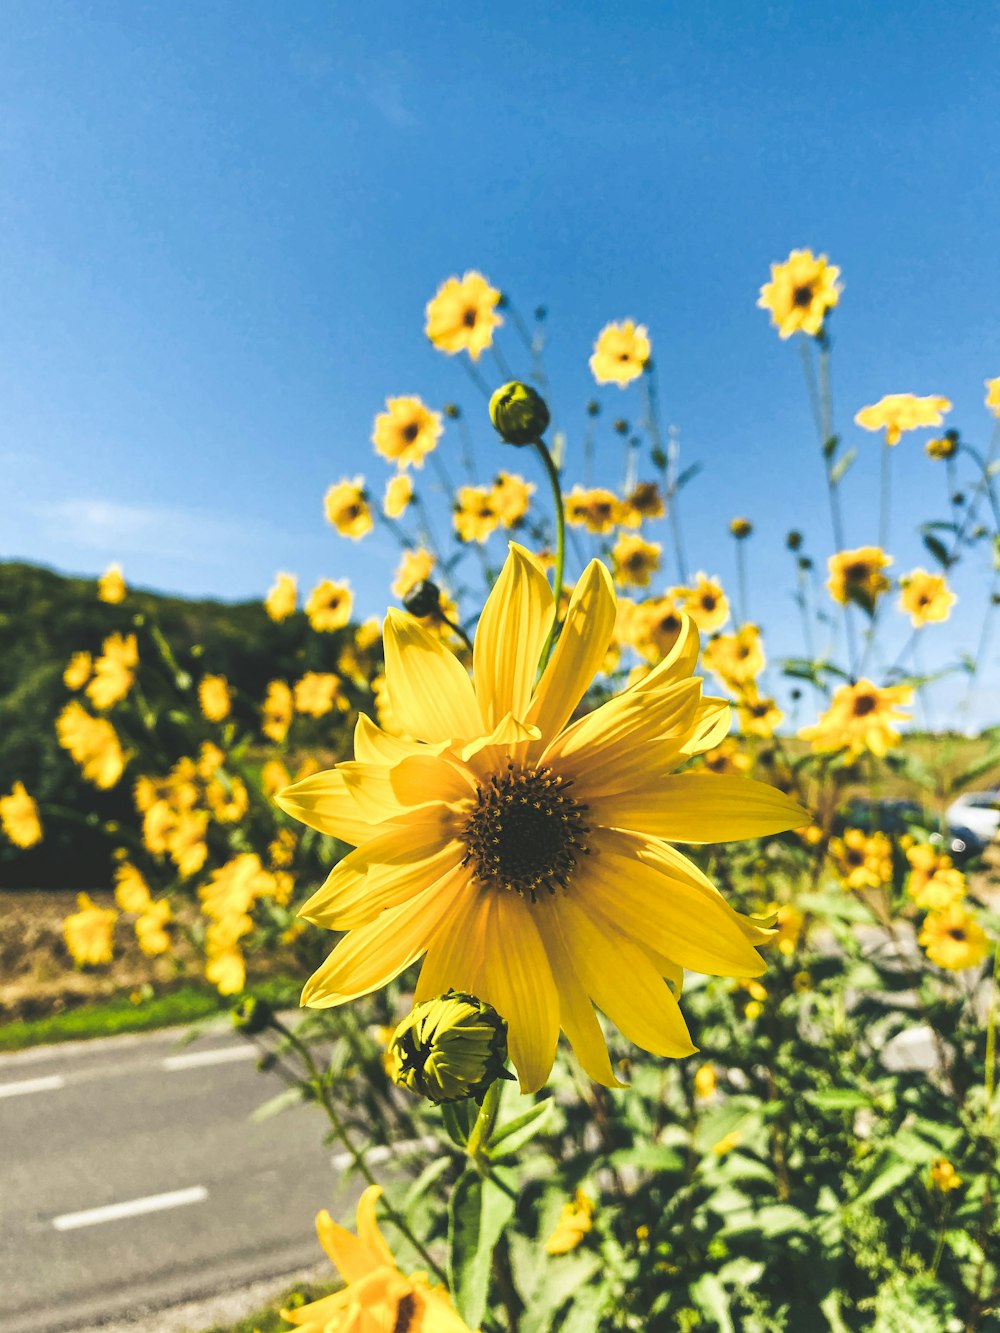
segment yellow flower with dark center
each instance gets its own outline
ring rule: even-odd
[[[704,668],[714,674],[729,687],[737,691],[743,689],[763,671],[766,664],[759,628],[751,623],[746,623],[733,633],[714,635],[704,647],[702,659]]]
[[[577,1247],[592,1227],[593,1202],[583,1190],[577,1188],[573,1201],[563,1205],[560,1216],[555,1228],[546,1241],[546,1252],[551,1255],[560,1255],[570,1252]]]
[[[134,633],[127,636],[115,633],[105,639],[102,646],[102,654],[94,664],[93,676],[86,688],[86,694],[96,708],[103,712],[126,697],[133,683],[138,659],[137,641]]]
[[[720,582],[699,571],[695,576],[694,584],[689,587],[674,587],[671,593],[703,633],[710,634],[716,632],[726,623],[730,614],[730,607]]]
[[[929,1181],[932,1188],[942,1193],[947,1193],[961,1187],[962,1179],[953,1166],[946,1158],[941,1157],[934,1160],[931,1166],[929,1174]]]
[[[294,706],[297,713],[320,717],[331,711],[335,704],[347,704],[340,692],[340,680],[337,675],[330,673],[307,672],[294,686]]]
[[[382,1191],[377,1184],[366,1187],[357,1204],[357,1235],[336,1224],[325,1210],[317,1215],[316,1224],[321,1245],[346,1283],[341,1290],[295,1309],[283,1309],[280,1316],[305,1333],[471,1333],[454,1308],[448,1293],[441,1287],[431,1285],[423,1271],[407,1276],[400,1271],[376,1221],[376,1203]]]
[[[72,656],[63,674],[63,681],[68,689],[77,690],[83,687],[90,678],[92,670],[92,658],[90,652],[76,652]]]
[[[735,705],[738,724],[743,734],[756,736],[766,739],[771,737],[785,716],[773,698],[761,696],[755,685],[749,685],[737,699]]]
[[[528,483],[519,475],[501,471],[495,477],[491,491],[492,505],[503,526],[509,528],[521,523],[527,514],[530,504],[530,499],[536,488],[533,483]]]
[[[829,845],[829,851],[844,888],[851,889],[878,888],[891,881],[893,868],[892,859],[892,843],[884,833],[876,831],[870,835],[857,828],[847,828],[841,838],[832,838]]]
[[[628,319],[620,322],[607,324],[598,335],[589,363],[594,378],[598,384],[616,383],[620,388],[624,388],[632,381],[641,376],[651,356],[651,344],[646,327]]]
[[[950,857],[937,851],[931,843],[917,843],[907,849],[906,854],[911,869],[907,884],[907,893],[921,909],[929,911],[941,911],[962,900],[966,892],[965,875],[954,867]]]
[[[799,730],[799,738],[811,741],[812,750],[817,753],[830,753],[845,749],[851,758],[868,751],[882,758],[901,738],[893,726],[895,722],[908,719],[910,714],[901,710],[909,707],[912,700],[912,689],[908,686],[879,687],[863,677],[857,683],[841,686],[835,691],[830,706],[813,725]]]
[[[838,283],[841,269],[828,263],[826,255],[815,256],[810,249],[792,250],[786,262],[771,265],[771,281],[761,287],[757,307],[768,310],[781,338],[786,339],[798,331],[814,337],[820,334],[828,311],[837,305],[842,288]]]
[[[904,393],[886,395],[876,403],[862,408],[854,418],[856,424],[869,431],[885,430],[885,443],[891,446],[897,444],[903,433],[923,427],[942,425],[943,414],[951,410],[952,403],[941,395],[920,396]]]
[[[383,503],[383,512],[389,519],[398,519],[404,514],[413,497],[413,482],[407,473],[398,473],[387,481]]]
[[[880,595],[889,589],[890,581],[881,571],[892,564],[892,558],[888,556],[877,546],[866,546],[858,549],[841,551],[829,557],[828,564],[830,577],[826,585],[832,599],[843,605],[853,602],[871,614]]]
[[[495,311],[502,294],[479,272],[467,271],[462,278],[452,277],[443,283],[426,307],[425,335],[437,349],[451,356],[465,350],[473,361],[477,361],[482,352],[492,346],[495,329],[503,324],[503,318]]]
[[[453,516],[454,529],[463,542],[485,542],[500,525],[501,518],[492,490],[483,486],[470,485],[458,488]]]
[[[101,965],[111,961],[113,954],[113,935],[117,912],[112,908],[101,908],[85,893],[78,893],[77,898],[78,911],[63,921],[63,934],[68,949],[75,962],[82,965]]]
[[[139,914],[145,911],[151,903],[150,889],[140,871],[132,864],[124,862],[115,869],[115,897],[118,907],[124,912]]]
[[[81,768],[85,778],[99,788],[106,789],[113,787],[120,779],[126,759],[112,724],[104,718],[94,718],[74,699],[68,703],[57,718],[56,729],[59,742]]]
[[[263,706],[261,730],[265,736],[279,744],[285,739],[293,716],[293,697],[291,689],[284,681],[274,680],[269,683]]]
[[[747,773],[753,765],[749,756],[742,752],[734,739],[728,737],[720,745],[704,754],[703,759],[704,764],[711,772],[738,776]]]
[[[305,606],[306,615],[313,630],[317,632],[333,632],[349,624],[353,603],[353,595],[348,581],[322,580],[311,592]]]
[[[202,678],[198,687],[199,705],[203,715],[209,722],[220,722],[229,716],[231,709],[231,701],[229,685],[226,676],[209,674]]]
[[[662,549],[661,544],[648,542],[636,533],[623,532],[619,536],[611,552],[612,566],[615,580],[620,586],[647,587],[653,574],[660,568]]]
[[[576,526],[584,526],[593,533],[600,535],[610,532],[619,522],[623,513],[623,502],[612,492],[603,488],[584,489],[578,485],[565,498],[565,515],[567,523]]]
[[[354,540],[359,540],[372,530],[373,521],[363,477],[359,475],[352,480],[344,479],[328,488],[324,498],[324,507],[326,518],[341,536]]]
[[[990,941],[972,914],[960,903],[955,903],[941,911],[928,913],[918,938],[930,961],[947,970],[961,970],[979,965],[990,951]]]
[[[297,600],[297,581],[294,575],[280,571],[276,576],[275,582],[265,598],[264,605],[268,615],[274,622],[282,622],[295,612]]]
[[[685,628],[686,618],[671,596],[649,599],[637,606],[634,613],[633,640],[636,650],[649,662],[658,661],[673,650]]]
[[[435,448],[443,430],[441,413],[431,410],[416,396],[402,396],[386,399],[386,411],[376,416],[371,439],[380,455],[403,470],[412,466],[422,469],[425,457]]]
[[[225,760],[225,756],[222,750],[212,742],[206,741],[201,744],[197,766],[197,776],[206,781],[212,778],[223,765]]]
[[[729,728],[729,705],[701,697],[701,682],[691,678],[698,654],[698,633],[686,616],[674,650],[638,684],[571,725],[569,721],[606,654],[615,624],[615,598],[608,570],[594,560],[577,582],[554,653],[536,686],[536,666],[555,614],[552,594],[540,564],[515,543],[479,620],[471,680],[456,656],[406,614],[390,609],[384,631],[387,688],[395,721],[408,739],[389,737],[361,715],[355,731],[355,760],[291,786],[276,798],[287,814],[355,846],[300,913],[310,921],[348,934],[304,987],[303,1004],[327,1008],[372,992],[424,956],[414,1002],[454,990],[476,995],[508,1021],[510,1053],[525,1092],[539,1089],[549,1075],[561,1026],[590,1077],[610,1086],[616,1083],[593,1003],[636,1044],[664,1057],[690,1054],[693,1048],[676,999],[684,966],[721,975],[753,976],[765,969],[753,946],[769,934],[737,914],[697,868],[670,845],[757,837],[805,823],[806,813],[784,794],[759,782],[701,772],[667,776],[692,756],[717,745]]]
[[[932,622],[942,622],[948,619],[951,608],[957,600],[956,595],[948,588],[946,579],[943,575],[933,574],[921,568],[917,568],[900,577],[901,596],[899,602],[900,609],[910,615],[912,624],[916,629]]]
[[[97,593],[99,600],[112,604],[120,603],[124,599],[127,590],[121,567],[117,564],[112,564],[99,578],[97,584]]]
[[[938,460],[943,460],[955,457],[959,448],[959,440],[957,434],[949,433],[944,436],[926,441],[925,450],[929,457]]]
[[[215,820],[220,823],[235,823],[242,819],[249,807],[249,794],[245,783],[240,777],[234,776],[223,780],[213,780],[207,786],[205,792],[206,802]]]
[[[985,400],[985,405],[998,417],[1000,417],[1000,377],[984,381],[987,392]]]
[[[626,497],[623,503],[623,511],[620,521],[630,527],[639,527],[644,520],[662,517],[665,512],[663,498],[657,482],[639,482]]]
[[[43,835],[37,804],[20,781],[15,781],[10,794],[0,798],[0,825],[10,842],[21,849],[27,849],[41,842]]]

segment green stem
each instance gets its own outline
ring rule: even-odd
[[[497,1115],[502,1087],[502,1079],[497,1079],[488,1087],[469,1137],[466,1150],[470,1158],[474,1159],[479,1155],[480,1149],[488,1146]]]
[[[880,486],[879,548],[883,551],[887,550],[889,535],[891,499],[891,447],[883,441],[881,456]]]
[[[565,557],[565,515],[559,475],[547,446],[539,439],[533,442],[533,446],[541,459],[544,466],[552,489],[556,521],[556,555],[554,575],[554,587],[555,615],[541,654],[540,669],[544,668],[550,657],[556,636],[563,585]]]
[[[1000,988],[1000,939],[998,939],[994,954],[991,988],[990,1005],[987,1018],[984,1088],[986,1097],[986,1125],[988,1131],[992,1121],[993,1103],[996,1075],[998,999]]]
[[[739,611],[741,624],[747,624],[749,620],[749,613],[746,570],[745,543],[743,539],[735,539],[738,582],[739,604]]]

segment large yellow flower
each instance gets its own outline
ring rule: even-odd
[[[770,311],[772,321],[783,340],[800,331],[812,336],[820,334],[828,310],[836,306],[842,289],[837,282],[840,272],[839,268],[829,264],[825,255],[814,256],[810,249],[792,251],[784,263],[771,265],[772,280],[761,287],[757,306]]]
[[[862,408],[855,416],[855,423],[870,432],[885,428],[885,443],[890,446],[898,443],[902,433],[922,427],[943,424],[943,414],[951,410],[952,404],[948,399],[940,395],[920,396],[905,393],[886,395],[876,403]]]
[[[425,457],[435,448],[443,430],[441,413],[430,409],[416,396],[402,396],[386,399],[386,410],[375,418],[372,440],[378,453],[404,471],[411,465],[422,469]]]
[[[616,383],[622,388],[635,379],[641,376],[651,356],[651,344],[646,327],[629,319],[616,323],[609,323],[601,331],[597,338],[589,364],[595,379],[599,384]]]
[[[42,840],[43,834],[37,804],[20,781],[15,781],[10,794],[0,798],[0,824],[5,834],[12,843],[22,849],[30,848]]]
[[[443,283],[426,307],[425,334],[436,348],[450,355],[467,350],[471,360],[477,361],[482,352],[493,344],[494,328],[503,324],[503,318],[495,311],[502,294],[481,274],[475,271],[467,271],[462,278],[452,277]]]
[[[350,480],[346,478],[328,488],[324,498],[324,506],[326,518],[340,535],[358,541],[372,530],[373,521],[363,477],[359,475]]]
[[[867,750],[881,758],[901,739],[893,725],[896,721],[908,719],[909,714],[900,710],[910,706],[913,690],[908,686],[878,687],[864,677],[854,684],[841,685],[835,692],[829,708],[813,725],[800,730],[799,737],[811,741],[813,752],[829,753],[846,749],[849,757],[856,757]]]
[[[594,1004],[635,1044],[662,1056],[684,1056],[694,1050],[677,1002],[683,968],[747,978],[765,970],[754,948],[769,934],[735,912],[693,863],[669,845],[757,837],[804,824],[809,817],[788,796],[760,782],[702,772],[669,776],[690,757],[717,745],[729,729],[729,705],[701,695],[701,681],[690,678],[698,656],[698,632],[686,616],[673,651],[637,684],[572,724],[571,717],[605,657],[615,625],[615,596],[608,571],[594,560],[576,584],[554,653],[536,685],[536,666],[554,616],[553,597],[540,563],[514,543],[480,619],[473,658],[473,682],[454,654],[407,615],[390,609],[384,631],[387,689],[403,738],[390,737],[361,715],[355,733],[355,759],[293,785],[276,798],[287,814],[356,846],[301,911],[307,920],[347,934],[305,986],[302,1003],[318,1008],[336,1005],[374,991],[424,956],[415,1001],[455,988],[489,1002],[508,1023],[510,1053],[525,1092],[541,1088],[551,1068],[561,1026],[589,1076],[608,1086],[616,1084]]]
[[[320,1212],[315,1220],[321,1245],[347,1284],[341,1290],[296,1309],[281,1310],[281,1316],[305,1333],[471,1333],[443,1288],[431,1285],[425,1272],[403,1275],[379,1228],[376,1216],[376,1203],[382,1187],[370,1184],[363,1192],[357,1206],[357,1235],[334,1222],[327,1211]]]
[[[952,605],[956,602],[957,596],[948,588],[946,579],[943,575],[933,574],[921,568],[916,568],[907,574],[900,577],[901,596],[899,602],[900,609],[910,615],[912,625],[918,629],[931,622],[942,622],[948,619]]]
[[[826,585],[832,599],[843,605],[853,602],[869,612],[873,612],[878,597],[890,588],[890,581],[881,571],[892,563],[892,558],[888,556],[877,546],[867,546],[860,548],[838,552],[829,557],[828,564],[830,576]]]

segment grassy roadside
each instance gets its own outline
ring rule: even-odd
[[[262,1309],[247,1316],[230,1325],[214,1325],[204,1333],[289,1333],[290,1325],[276,1312],[283,1308],[296,1308],[334,1292],[343,1285],[338,1281],[333,1280],[328,1282],[304,1284],[291,1289]]]
[[[187,983],[163,994],[135,1000],[129,995],[120,995],[108,1000],[96,1000],[83,1006],[40,1018],[13,1021],[0,1027],[0,1052],[11,1052],[37,1045],[146,1031],[190,1022],[226,1012],[233,1002],[205,985]],[[266,1000],[276,1007],[293,1007],[297,1004],[300,981],[277,977],[254,983],[247,992]]]

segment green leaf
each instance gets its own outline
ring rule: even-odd
[[[403,1201],[403,1211],[406,1215],[436,1183],[452,1163],[455,1158],[444,1156],[434,1160],[426,1166],[410,1187]]]
[[[504,1124],[494,1133],[489,1146],[489,1156],[491,1160],[500,1160],[513,1156],[533,1138],[543,1130],[554,1101],[549,1098],[534,1105],[527,1111]]]
[[[936,537],[928,532],[923,534],[923,543],[932,556],[946,569],[950,567],[952,560],[943,543]]]
[[[664,1145],[640,1144],[627,1148],[619,1149],[612,1153],[607,1163],[614,1168],[629,1167],[655,1172],[672,1172],[684,1169],[686,1157],[675,1148]]]
[[[800,910],[817,915],[852,922],[860,922],[873,923],[873,914],[862,900],[846,891],[804,894],[796,898],[795,903]]]
[[[859,1089],[843,1088],[831,1088],[817,1091],[808,1091],[803,1095],[806,1101],[821,1110],[846,1111],[872,1106],[872,1099]]]
[[[513,1216],[516,1200],[491,1177],[484,1178],[470,1168],[460,1177],[453,1190],[449,1205],[449,1263],[451,1292],[458,1310],[468,1325],[474,1328],[481,1324],[488,1299],[493,1251],[503,1231]]]
[[[577,1251],[563,1256],[545,1256],[536,1261],[544,1269],[537,1294],[527,1302],[528,1308],[519,1321],[520,1333],[543,1333],[550,1328],[554,1318],[566,1303],[584,1288],[600,1267],[600,1260],[594,1253]]]
[[[700,1308],[715,1321],[714,1327],[721,1333],[736,1333],[730,1314],[730,1304],[723,1284],[714,1273],[705,1273],[689,1288],[691,1297]]]
[[[860,1195],[849,1201],[847,1206],[851,1208],[870,1204],[885,1196],[912,1176],[915,1170],[914,1163],[896,1160],[886,1167]]]
[[[441,1106],[442,1120],[446,1131],[456,1146],[464,1149],[467,1144],[471,1130],[476,1118],[474,1112],[478,1110],[470,1099],[465,1101],[445,1103]]]

